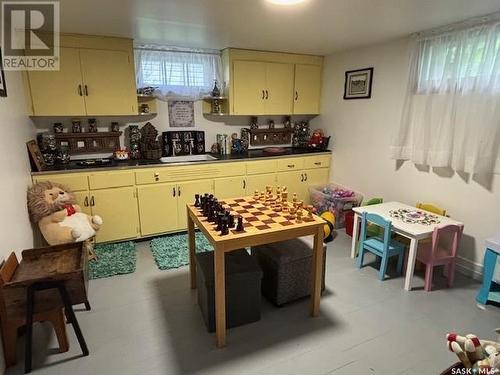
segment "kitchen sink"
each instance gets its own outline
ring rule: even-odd
[[[217,158],[207,154],[202,154],[200,155],[188,155],[182,156],[164,157],[160,158],[160,162],[165,163],[182,163],[187,162],[208,161],[217,160]]]

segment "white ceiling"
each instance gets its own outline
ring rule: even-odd
[[[263,0],[61,0],[61,31],[68,32],[133,37],[136,41],[186,47],[222,48],[229,47],[295,52],[327,55],[333,52],[375,43],[404,36],[414,32],[459,21],[471,17],[500,11],[500,0],[307,0],[302,4],[291,6],[275,5]]]

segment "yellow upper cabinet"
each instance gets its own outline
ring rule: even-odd
[[[265,108],[264,103],[265,97],[266,75],[266,64],[261,62],[249,61],[235,61],[233,65],[233,83],[234,87],[233,106],[233,114],[238,115],[261,114],[265,114]]]
[[[137,104],[133,58],[132,40],[122,38],[102,37],[62,34],[60,38],[60,71],[30,71],[26,73],[26,85],[28,101],[31,105],[28,111],[34,116],[86,116],[109,115],[137,115]]]
[[[291,114],[292,110],[293,76],[293,64],[273,63],[266,63],[266,77],[265,100],[265,114],[270,115]]]
[[[299,64],[295,64],[295,85],[294,90],[293,113],[296,114],[319,114],[320,106],[321,84],[321,66],[317,65]]]
[[[82,70],[82,76],[84,84],[85,103],[87,115],[97,116],[98,115],[107,115],[126,114],[133,115],[137,114],[137,102],[135,82],[130,54],[125,51],[112,51],[87,49],[80,51],[80,55]]]
[[[79,49],[75,48],[60,48],[60,71],[28,71],[27,74],[31,91],[32,113],[39,116],[47,116],[56,114],[69,116],[85,114],[85,103],[83,99],[83,88],[80,63]]]
[[[321,73],[323,58],[319,56],[291,54],[287,53],[255,51],[228,48],[223,51],[222,58],[224,69],[224,80],[227,85],[227,92],[225,92],[229,99],[229,113],[235,115],[279,115],[302,114],[319,114],[321,79]]]

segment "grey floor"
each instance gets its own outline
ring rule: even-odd
[[[463,334],[473,332],[481,337],[496,338],[493,330],[500,325],[500,308],[490,306],[484,311],[477,308],[473,300],[479,283],[459,275],[453,289],[438,288],[445,280],[437,278],[438,289],[428,294],[422,290],[423,279],[420,274],[413,280],[417,289],[410,292],[403,291],[403,277],[378,282],[375,264],[358,271],[349,257],[350,237],[341,232],[328,247],[326,290],[321,303],[321,316],[313,319],[308,316],[308,299],[278,309],[262,301],[262,318],[260,322],[229,330],[228,346],[220,351],[214,347],[214,335],[206,332],[196,301],[196,292],[189,289],[187,267],[170,271],[158,271],[146,242],[139,243],[137,270],[133,274],[92,281],[90,287],[91,312],[78,311],[77,315],[91,353],[89,357],[80,357],[79,347],[72,329],[68,326],[71,348],[68,354],[55,354],[56,342],[49,327],[38,323],[34,330],[34,374],[144,374],[309,374],[436,374],[457,360],[445,346],[445,333],[455,330]],[[8,375],[23,373],[23,338],[18,345],[19,365],[6,371]]]

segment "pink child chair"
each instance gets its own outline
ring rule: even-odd
[[[428,242],[422,242],[419,246],[416,259],[426,265],[425,280],[425,285],[424,289],[431,292],[432,288],[433,270],[435,266],[440,266],[444,265],[447,275],[449,288],[453,285],[455,270],[455,261],[458,247],[463,231],[463,225],[458,225],[451,224],[447,225],[442,225],[435,228],[432,235],[432,241]],[[444,237],[447,239],[451,239],[451,245],[449,245],[445,248],[441,246],[440,241]]]

